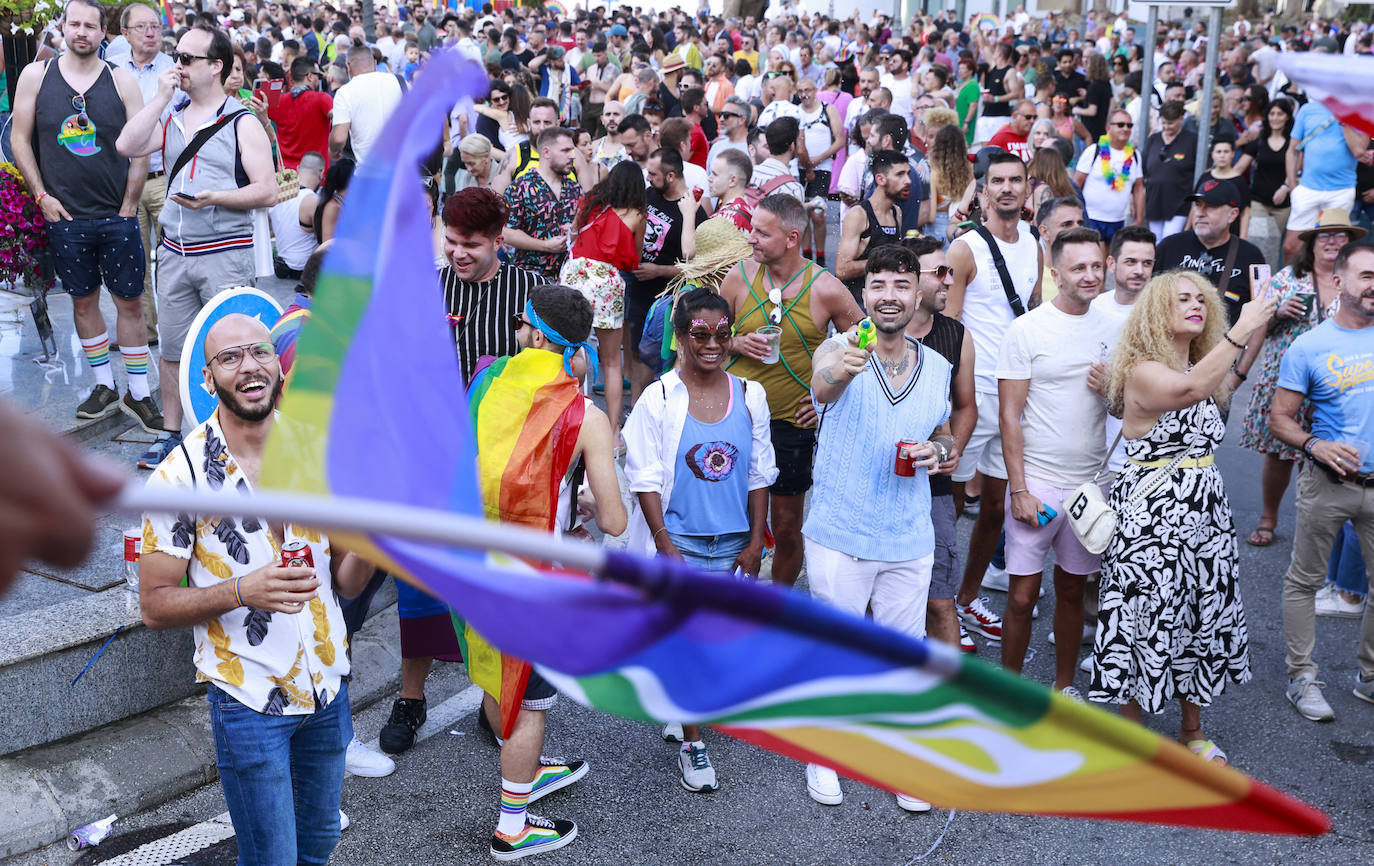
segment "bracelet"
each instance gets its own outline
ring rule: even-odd
[[[45,190],[38,194],[35,198],[35,205],[39,204],[44,198],[48,196],[48,192]]]
[[[1238,349],[1243,350],[1247,347],[1243,344],[1238,342],[1231,337],[1228,332],[1223,334],[1224,339]]]
[[[1314,434],[1309,436],[1304,442],[1301,448],[1304,454],[1311,456],[1311,447],[1318,441],[1320,441],[1318,436]]]
[[[652,534],[651,539],[656,539],[657,535],[661,532],[666,532],[666,525],[662,526]]]
[[[1016,495],[1022,493],[1029,493],[1028,489],[1024,488],[1020,488],[1022,489],[1012,490],[1009,495]]]
[[[1234,367],[1233,367],[1231,371],[1240,381],[1244,382],[1247,378],[1247,374],[1240,371]]]
[[[243,578],[241,576],[235,580],[234,589],[239,608],[245,606],[240,591],[240,585]]]

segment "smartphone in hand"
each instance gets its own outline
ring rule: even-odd
[[[1267,264],[1251,264],[1250,269],[1251,297],[1257,299],[1262,299],[1268,296],[1270,291],[1271,267]]]

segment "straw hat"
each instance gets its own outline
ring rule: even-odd
[[[1314,228],[1299,233],[1299,238],[1305,243],[1309,242],[1315,235],[1322,232],[1339,231],[1344,231],[1351,242],[1358,241],[1369,233],[1363,228],[1352,224],[1347,210],[1342,208],[1329,208],[1320,211]]]
[[[726,217],[714,217],[701,223],[696,230],[696,255],[689,261],[679,261],[675,265],[680,271],[669,283],[666,291],[676,293],[688,284],[704,285],[717,289],[732,267],[753,255],[753,249],[742,232]]]

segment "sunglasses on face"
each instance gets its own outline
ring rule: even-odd
[[[238,369],[245,357],[250,354],[257,363],[264,366],[269,363],[277,356],[274,345],[268,341],[231,347],[220,351],[207,362],[207,366],[216,363],[229,372]]]
[[[722,344],[728,342],[731,338],[731,330],[729,324],[724,324],[712,330],[702,327],[692,327],[687,331],[687,335],[696,345],[707,345],[713,338]]]
[[[917,274],[933,274],[937,279],[942,281],[953,274],[953,270],[951,266],[945,265],[941,265],[933,268],[927,269],[918,268]]]
[[[517,313],[512,315],[511,323],[513,330],[518,330],[522,327],[533,327],[522,315]]]
[[[1114,127],[1123,128],[1133,128],[1134,125],[1133,122],[1111,122],[1110,125]]]
[[[172,54],[172,59],[178,64],[184,66],[190,66],[197,60],[204,60],[209,61],[210,57],[203,55],[195,55],[184,52],[176,52]]]

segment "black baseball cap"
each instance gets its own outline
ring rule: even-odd
[[[1239,194],[1236,186],[1226,179],[1206,179],[1197,192],[1186,197],[1186,201],[1192,202],[1199,201],[1210,206],[1223,206],[1242,207]]]

